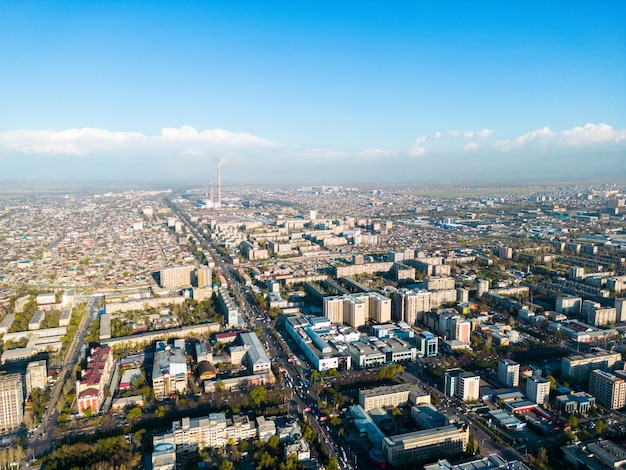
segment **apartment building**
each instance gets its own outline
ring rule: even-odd
[[[192,280],[192,273],[195,269],[195,266],[191,265],[187,265],[183,266],[178,266],[162,268],[160,271],[160,281],[161,287],[174,289],[187,287],[191,286]]]
[[[621,409],[626,405],[626,380],[606,371],[600,370],[593,370],[590,375],[589,390],[590,394],[595,397],[599,405],[612,410]]]
[[[38,361],[34,361],[29,363],[26,369],[25,382],[26,396],[29,396],[33,389],[45,389],[47,385],[47,368],[45,359]]]
[[[153,371],[152,378],[155,397],[159,400],[166,398],[176,393],[183,393],[187,388],[187,380],[188,370],[185,352],[181,349],[176,347],[171,347],[161,342],[157,346],[154,358]]]
[[[479,400],[480,376],[471,372],[464,372],[459,375],[458,382],[458,391],[457,396],[464,402],[473,402]]]
[[[81,372],[81,379],[76,381],[76,388],[78,407],[78,414],[83,415],[86,409],[90,409],[94,412],[98,412],[104,401],[104,392],[106,387],[110,381],[114,363],[112,351],[109,346],[92,348],[86,369]]]
[[[592,370],[598,369],[608,371],[615,369],[617,361],[621,361],[621,354],[616,352],[614,353],[604,351],[600,352],[581,355],[575,355],[562,358],[561,375],[563,380],[567,381],[571,384],[575,384],[588,381]]]
[[[524,396],[535,403],[542,405],[547,404],[549,400],[550,388],[550,381],[542,377],[536,376],[532,376],[527,378],[526,385],[526,392]]]
[[[325,297],[323,302],[324,310],[324,316],[334,323],[346,323],[355,328],[362,326],[369,322],[380,323],[386,323],[391,321],[391,300],[380,293],[374,292],[361,293],[330,297]]]
[[[520,365],[514,361],[507,359],[501,359],[498,364],[498,380],[503,386],[508,387],[517,387],[519,384],[519,377]]]
[[[411,325],[413,325],[422,320],[423,314],[431,310],[431,293],[425,290],[414,290],[401,288],[394,293],[392,305],[393,309],[393,319],[396,321],[403,321]]]
[[[23,421],[23,403],[24,403],[22,378],[20,374],[9,374],[0,376],[0,431],[5,432],[12,431],[20,427]]]
[[[172,423],[172,432],[177,453],[193,451],[210,447],[215,448],[220,448],[225,446],[231,438],[236,444],[242,440],[254,438],[257,436],[257,431],[256,424],[244,415],[235,415],[227,419],[223,413],[212,413],[205,417],[193,418],[187,417]]]

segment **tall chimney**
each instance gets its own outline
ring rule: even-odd
[[[221,207],[221,201],[222,203],[221,194],[221,183],[220,170],[220,166],[218,163],[217,172],[218,192],[218,207]]]

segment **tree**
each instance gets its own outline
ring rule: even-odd
[[[335,457],[330,457],[326,466],[325,465],[326,470],[339,470],[339,466],[338,461]]]
[[[546,376],[546,378],[550,383],[550,390],[555,390],[556,388],[557,383],[555,378],[551,375]]]
[[[573,429],[574,429],[578,428],[579,422],[578,418],[574,415],[572,415],[568,418],[568,422],[572,428]]]
[[[606,423],[602,420],[598,420],[596,423],[596,426],[595,431],[597,435],[602,435],[607,428],[608,427]]]
[[[264,401],[266,397],[266,389],[262,386],[256,386],[250,393],[250,397],[251,397],[256,407],[260,407],[260,406]]]
[[[141,417],[142,416],[142,412],[141,408],[137,407],[134,407],[128,412],[126,416],[129,421],[133,421]]]
[[[278,448],[280,443],[280,439],[278,435],[274,434],[270,438],[267,443],[268,448],[273,451],[275,455],[278,450]]]
[[[234,465],[232,461],[225,459],[223,460],[222,460],[219,466],[219,470],[232,470],[234,467]]]

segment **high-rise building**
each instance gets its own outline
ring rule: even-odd
[[[463,318],[458,316],[454,316],[450,321],[450,339],[460,341],[466,344],[470,344],[471,327],[471,323]]]
[[[474,373],[470,372],[463,372],[459,377],[459,383],[457,396],[464,402],[473,402],[479,400],[480,376]]]
[[[33,389],[44,389],[47,385],[47,368],[45,359],[38,361],[34,361],[29,363],[26,370],[25,379],[26,396],[29,396]]]
[[[191,286],[191,275],[195,268],[192,264],[185,266],[179,266],[163,268],[160,271],[160,283],[163,288],[171,288],[173,289],[187,287]]]
[[[520,365],[514,361],[507,359],[501,359],[498,364],[498,381],[503,385],[507,387],[517,387],[519,383],[519,375]]]
[[[507,260],[512,259],[513,253],[513,252],[512,248],[504,246],[503,246],[499,248],[499,258]]]
[[[626,404],[626,380],[606,371],[599,370],[595,370],[591,372],[589,384],[589,390],[591,395],[595,396],[598,404],[606,408],[613,410],[623,408]]]
[[[206,266],[200,266],[197,271],[197,283],[199,288],[211,286],[212,282],[212,271],[210,267]]]
[[[20,427],[23,421],[23,386],[21,374],[9,374],[0,377],[0,431],[11,431]]]
[[[536,376],[532,376],[527,379],[526,386],[526,398],[540,405],[547,404],[549,400],[550,388],[550,381],[542,377]]]
[[[484,294],[489,291],[489,282],[490,281],[481,279],[477,281],[477,292],[476,297],[480,297]]]
[[[324,311],[324,316],[334,323],[346,323],[356,328],[364,325],[368,322],[381,323],[387,323],[391,321],[391,299],[377,292],[367,292],[361,293],[330,297],[325,297],[323,301]]]
[[[457,368],[452,369],[448,369],[444,374],[444,393],[451,397],[453,397],[457,395],[459,388],[459,378],[462,373],[464,373],[463,369]]]
[[[431,292],[424,290],[414,290],[402,288],[394,292],[393,304],[393,316],[396,321],[404,321],[411,325],[421,321],[424,313],[430,311],[431,307]]]

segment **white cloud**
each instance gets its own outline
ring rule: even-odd
[[[426,136],[422,136],[417,138],[414,144],[408,147],[407,154],[412,157],[418,157],[423,155],[426,153],[426,149],[422,146],[426,141],[428,137]]]
[[[463,146],[463,150],[467,152],[469,152],[477,149],[478,148],[478,144],[474,141],[470,141]]]
[[[183,126],[179,128],[163,128],[161,131],[161,137],[163,141],[172,141],[201,142],[210,144],[234,146],[273,146],[274,144],[268,140],[245,132],[233,132],[222,129],[210,129],[199,131],[195,128],[191,126]]]
[[[434,136],[436,138],[434,139],[438,139],[441,138],[443,134],[441,133],[443,132],[438,132],[440,131],[436,132]]]
[[[488,137],[493,133],[492,129],[485,128],[480,130],[446,130],[445,134],[452,137],[463,137],[467,139],[474,138],[484,138]],[[442,132],[435,133],[441,136]]]
[[[142,143],[147,138],[139,132],[120,132],[103,129],[87,128],[72,128],[63,130],[53,130],[49,129],[39,130],[28,129],[0,132],[0,146],[6,150],[29,154],[58,154],[78,156],[85,155],[98,150],[109,150]]]
[[[357,156],[366,159],[372,159],[372,160],[380,158],[389,157],[398,153],[394,150],[376,149],[367,149],[362,151],[357,152]]]
[[[626,140],[626,129],[618,130],[609,125],[601,123],[597,124],[588,123],[583,126],[575,127],[557,132],[548,127],[544,127],[521,135],[513,139],[505,139],[496,141],[495,148],[505,151],[513,150],[532,145],[538,146],[544,148],[548,146],[564,147],[568,148],[573,147],[581,147],[598,144],[618,143]]]
[[[92,128],[74,128],[62,130],[53,130],[49,129],[39,130],[28,129],[0,132],[0,150],[29,154],[81,156],[108,150],[125,150],[131,152],[165,149],[191,156],[199,156],[210,151],[238,148],[242,149],[275,147],[277,145],[268,140],[246,132],[233,132],[221,129],[198,130],[191,126],[183,126],[179,128],[162,128],[160,135],[150,136],[137,132],[123,132]]]
[[[564,144],[570,146],[578,146],[599,143],[605,143],[612,142],[617,143],[626,140],[626,129],[616,130],[611,126],[603,123],[597,124],[588,123],[583,126],[561,131],[560,135]]]

